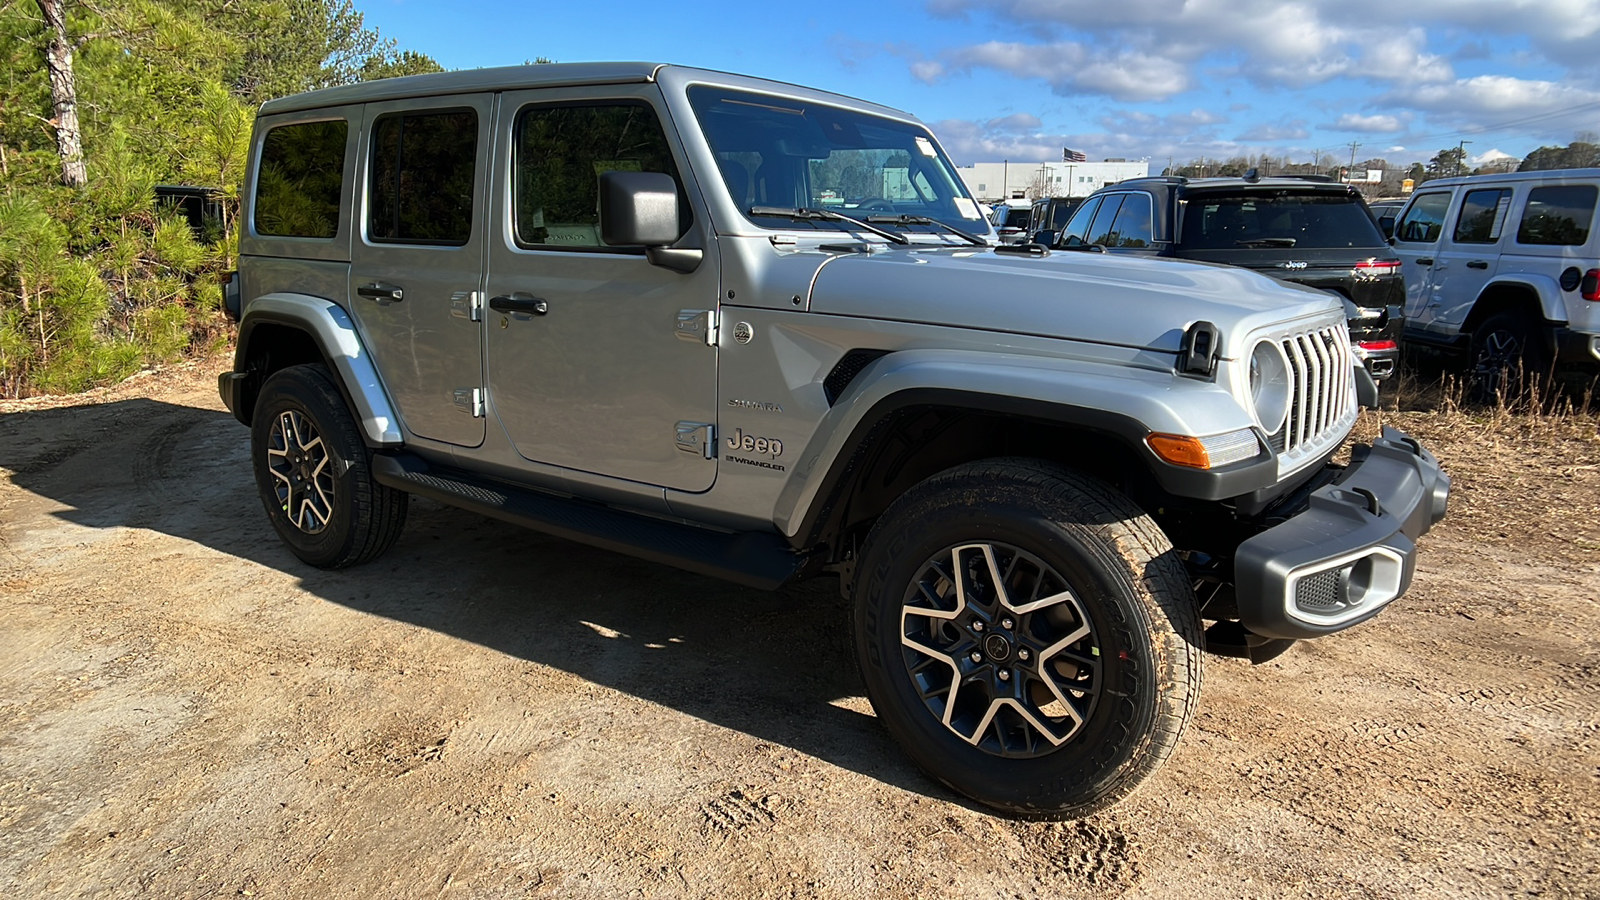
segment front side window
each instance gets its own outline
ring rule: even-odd
[[[1102,202],[1102,198],[1097,197],[1085,202],[1072,217],[1058,239],[1058,245],[1064,247],[1086,246],[1089,242],[1087,238],[1091,224]]]
[[[1108,247],[1114,245],[1116,238],[1114,231],[1115,218],[1124,202],[1127,195],[1114,194],[1106,196],[1089,229],[1090,236],[1088,243]]]
[[[325,239],[335,237],[338,227],[349,124],[342,119],[277,126],[271,129],[263,137],[254,208],[254,228],[260,235]]]
[[[513,157],[516,242],[525,247],[600,248],[599,176],[614,171],[670,174],[680,186],[679,206],[687,231],[689,209],[665,134],[653,108],[643,102],[617,102],[598,105],[533,106],[522,111],[517,122]]]
[[[1471,190],[1465,195],[1452,239],[1457,243],[1493,243],[1499,240],[1510,199],[1510,191],[1506,189]]]
[[[1518,230],[1516,239],[1519,244],[1579,246],[1587,243],[1597,199],[1597,188],[1592,185],[1555,185],[1531,189]]]
[[[1421,195],[1414,200],[1395,229],[1395,240],[1402,242],[1422,242],[1431,243],[1438,240],[1451,195],[1447,192],[1436,192]]]
[[[1150,197],[1145,194],[1138,193],[1127,195],[1112,226],[1110,240],[1102,243],[1109,248],[1145,249],[1153,246],[1153,217]]]
[[[478,128],[475,110],[451,111],[385,116],[373,126],[369,183],[368,239],[375,242],[464,245],[471,237]]]
[[[924,128],[914,124],[794,98],[765,95],[701,85],[689,90],[689,98],[734,203],[751,222],[764,228],[840,230],[839,221],[752,214],[751,208],[822,208],[856,217],[906,215],[927,217],[964,230],[983,220],[955,169]],[[1031,210],[1024,206],[1007,212],[1004,226],[1025,226]],[[917,231],[930,226],[901,224]]]

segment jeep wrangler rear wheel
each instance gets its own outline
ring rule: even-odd
[[[1550,362],[1540,342],[1537,327],[1529,317],[1517,312],[1501,312],[1487,318],[1473,333],[1471,339],[1471,367],[1469,374],[1472,398],[1480,402],[1512,401],[1548,376]]]
[[[1161,530],[1131,502],[1101,482],[1040,461],[1013,459],[967,464],[934,476],[911,489],[881,517],[864,546],[855,593],[857,652],[870,700],[884,724],[922,770],[974,800],[1016,816],[1049,818],[1084,816],[1117,802],[1150,776],[1173,749],[1199,697],[1201,639],[1196,604],[1186,575]]]
[[[266,380],[255,407],[252,428],[252,454],[257,487],[275,530],[295,555],[308,564],[323,568],[339,568],[370,560],[394,545],[404,525],[409,495],[377,483],[370,475],[370,454],[332,378],[321,366],[301,365],[283,369]]]

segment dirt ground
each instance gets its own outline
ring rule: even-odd
[[[1451,516],[1424,541],[1414,589],[1376,620],[1260,665],[1208,658],[1201,707],[1176,756],[1136,797],[1107,814],[1071,823],[1018,823],[973,809],[917,773],[874,721],[846,650],[844,607],[829,582],[764,594],[541,536],[418,500],[399,546],[374,564],[333,574],[302,566],[275,540],[252,486],[245,430],[220,407],[212,362],[177,367],[77,398],[0,403],[0,897],[526,897],[1357,897],[1600,896],[1600,443],[1593,418],[1535,422],[1454,412],[1366,414],[1404,427],[1434,448],[1456,480]]]

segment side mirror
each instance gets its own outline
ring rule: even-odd
[[[1380,218],[1378,223],[1385,238],[1392,238],[1393,236],[1396,219],[1394,215],[1385,215]]]
[[[1035,233],[1031,239],[1031,243],[1039,244],[1048,247],[1054,246],[1057,234],[1054,230],[1042,230]]]
[[[643,246],[650,264],[687,274],[696,270],[704,257],[701,249],[668,247],[682,236],[677,185],[672,177],[663,173],[614,171],[601,174],[599,186],[599,211],[601,239],[606,246]]]
[[[601,240],[607,246],[634,246],[659,247],[675,242],[681,235],[676,181],[670,176],[662,173],[613,171],[600,175],[599,193]]]

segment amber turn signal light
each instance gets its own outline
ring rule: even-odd
[[[1158,457],[1171,464],[1201,469],[1210,469],[1210,458],[1205,446],[1197,437],[1157,433],[1152,433],[1145,440]]]

